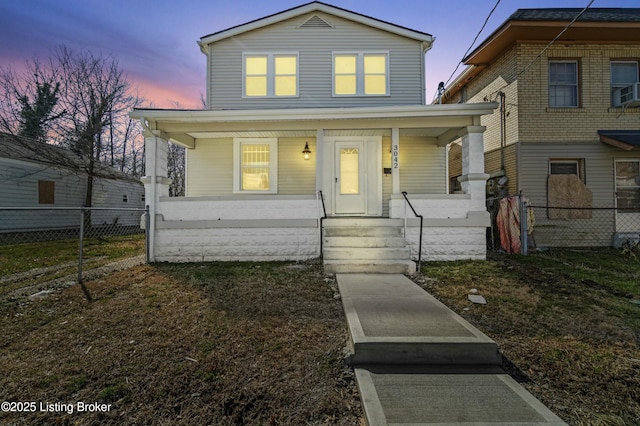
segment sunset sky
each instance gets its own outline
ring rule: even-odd
[[[19,68],[28,60],[48,58],[53,48],[64,45],[74,50],[114,55],[131,82],[139,87],[152,106],[159,108],[201,108],[200,98],[205,90],[205,58],[196,43],[202,36],[307,3],[307,0],[179,0],[0,0],[0,66]],[[439,81],[447,81],[495,5],[497,0],[457,0],[439,1],[327,0],[329,4],[436,36],[435,46],[427,53],[427,99],[432,100]],[[590,0],[501,0],[474,47],[498,27],[518,8],[560,7],[584,8]],[[638,0],[596,0],[590,7],[639,7]],[[461,65],[456,74],[462,71]]]

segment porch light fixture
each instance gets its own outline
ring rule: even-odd
[[[311,152],[308,145],[308,142],[305,142],[305,146],[302,152],[304,160],[309,160]]]

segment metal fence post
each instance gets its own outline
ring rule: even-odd
[[[80,219],[79,238],[78,261],[78,283],[82,283],[83,273],[82,266],[83,268],[83,253],[84,231],[84,216],[85,212],[84,208],[80,208]]]
[[[528,220],[527,201],[520,195],[520,219],[521,241],[521,254],[526,256],[528,253]]]

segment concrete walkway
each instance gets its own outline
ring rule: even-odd
[[[349,346],[367,422],[371,426],[396,425],[451,425],[462,424],[485,425],[497,424],[522,425],[564,425],[565,423],[529,393],[500,368],[501,358],[496,343],[404,276],[393,274],[337,274],[337,279],[350,332]]]

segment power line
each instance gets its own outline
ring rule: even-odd
[[[596,0],[590,0],[588,4],[568,23],[558,35],[547,44],[533,60],[531,60],[529,64],[517,74],[516,79],[518,78],[532,66],[537,60],[541,58],[544,53],[570,28],[590,7]],[[505,84],[487,96],[491,97],[495,94],[499,92],[503,89],[509,85]]]
[[[486,26],[490,18],[496,9],[499,4],[501,0],[497,0],[496,4],[494,6],[486,18],[481,28],[476,35],[471,44],[464,54],[454,70],[444,84],[444,88],[449,83],[459,68],[462,62],[467,55],[471,50],[482,32]]]
[[[518,73],[517,77],[519,77],[533,65],[558,39],[589,9],[589,7],[593,4],[595,0],[590,0],[589,4],[583,8],[581,12],[568,24],[565,27],[557,36],[548,43],[545,47],[523,70]]]

